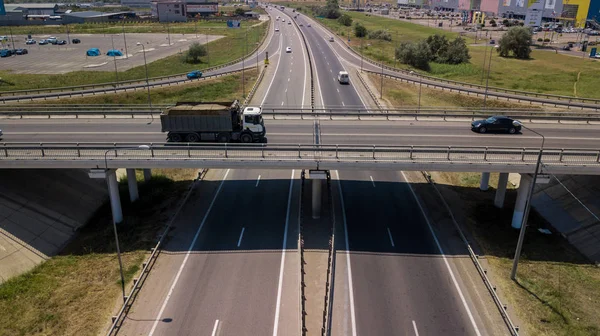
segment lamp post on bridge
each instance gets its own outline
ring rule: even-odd
[[[122,292],[123,301],[126,301],[123,267],[119,243],[117,227],[116,224],[121,222],[122,218],[122,214],[119,215],[115,214],[114,203],[119,201],[119,204],[121,199],[113,200],[112,194],[111,197],[111,209],[113,212],[113,227],[115,238],[116,247],[120,273]],[[112,151],[115,151],[115,156],[117,149],[146,150],[150,149],[150,146],[146,145],[140,145],[136,147],[115,148],[106,150],[104,154],[105,168],[105,174],[107,174],[108,170],[107,154]],[[116,176],[114,176],[115,181],[110,181],[114,177],[105,175],[108,183],[109,193],[116,193],[118,197],[118,185],[116,186],[116,190],[113,190],[114,186],[116,183]],[[120,210],[120,203],[119,205],[119,212]]]
[[[484,99],[483,106],[484,111],[486,108],[486,104],[488,91],[489,85],[489,80],[491,68],[492,50],[490,50],[490,52],[488,64],[488,69],[486,83]],[[493,48],[498,49],[499,47],[500,46],[496,44]]]
[[[147,93],[148,103],[150,108],[152,107],[151,100],[150,91],[149,80],[147,64],[146,58],[145,47],[143,43],[139,42],[137,42],[137,45],[141,45],[141,46],[143,50],[144,63],[146,80],[147,88]]]
[[[542,137],[542,141],[541,146],[539,150],[533,178],[529,191],[524,212],[522,218],[520,231],[516,249],[512,268],[510,277],[512,280],[516,280],[516,276],[518,264],[520,257],[522,248],[527,225],[528,218],[531,207],[531,202],[536,182],[538,177],[545,140],[545,137],[540,133],[532,129],[525,126],[521,123],[516,121],[512,124],[518,125]]]

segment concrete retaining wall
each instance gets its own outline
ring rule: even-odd
[[[41,170],[6,170],[0,170],[0,283],[11,277],[24,272],[59,252],[71,238],[76,230],[86,223],[107,198],[107,189],[104,180],[95,180],[88,177],[87,170],[55,170],[51,169]]]

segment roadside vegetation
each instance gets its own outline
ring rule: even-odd
[[[539,232],[537,228],[551,228],[532,208],[516,282],[509,279],[514,253],[519,232],[510,227],[516,195],[514,187],[507,190],[504,210],[495,208],[493,202],[495,191],[493,187],[484,192],[478,189],[480,174],[472,173],[435,173],[431,175],[440,188],[444,196],[473,237],[482,254],[489,265],[493,283],[498,287],[498,291],[508,305],[509,314],[517,317],[522,331],[528,335],[600,335],[600,321],[597,317],[600,309],[600,270],[579,253],[563,238],[558,234],[546,235]],[[491,173],[490,186],[497,185],[497,174]]]
[[[197,63],[187,63],[187,52],[166,57],[148,64],[148,77],[154,77],[185,73],[192,70],[200,70],[235,60],[252,51],[257,44],[267,32],[268,23],[259,24],[259,20],[252,20],[247,22],[248,26],[256,24],[256,26],[248,28],[247,37],[248,45],[245,47],[246,37],[246,29],[227,29],[222,22],[198,22],[198,34],[220,35],[225,37],[209,43],[206,45],[207,52],[205,56],[199,57]],[[101,83],[115,82],[115,73],[111,71],[76,71],[63,74],[19,74],[8,71],[0,71],[0,91],[5,91],[72,86]],[[158,23],[126,26],[126,32],[151,33],[166,33],[166,26]],[[145,70],[143,65],[118,73],[119,80],[145,79]],[[196,33],[194,23],[184,23],[180,24],[172,24],[169,29],[171,34],[183,33],[192,34]],[[99,25],[87,25],[92,27],[88,29],[100,33],[122,33],[121,26],[105,26],[101,28],[93,27]],[[17,28],[38,28],[38,26]],[[83,32],[85,28],[79,27]],[[20,32],[24,35],[28,32]]]
[[[108,201],[78,234],[76,238],[61,253],[26,273],[11,279],[0,285],[0,335],[41,335],[67,335],[72,336],[101,334],[121,300],[121,287],[110,208]],[[128,203],[127,181],[121,181],[120,189],[124,215],[124,220],[119,226],[119,236],[124,265],[124,274],[129,288],[149,250],[156,242],[157,233],[161,231],[176,205],[197,173],[194,169],[157,170],[153,170],[153,179],[142,183],[143,177],[138,175],[140,198],[135,204]]]
[[[483,97],[472,96],[429,88],[422,85],[420,105],[425,107],[462,107],[466,108],[477,107],[482,108],[483,104]],[[389,106],[400,107],[414,107],[419,105],[419,84],[409,84],[398,81],[392,79],[384,78],[383,84],[384,90],[383,97]],[[487,108],[510,108],[541,109],[541,107],[528,104],[521,104],[504,100],[497,100],[489,96],[486,102]],[[368,79],[373,83],[376,90],[379,91],[381,80],[380,76],[376,74],[368,74]]]
[[[151,100],[153,104],[173,104],[179,101],[224,101],[236,99],[243,100],[242,93],[242,73],[237,73],[231,75],[205,80],[189,82],[190,83],[169,87],[151,89]],[[46,100],[45,103],[54,104],[148,104],[147,92],[144,88],[139,90],[120,93],[111,93],[99,95],[51,100]],[[255,70],[249,70],[244,73],[246,95],[248,93],[256,81],[258,72]],[[27,104],[40,104],[35,101]]]
[[[502,57],[490,46],[482,46],[470,45],[475,41],[469,37],[464,37],[470,57],[469,62],[457,64],[447,64],[431,62],[427,74],[432,76],[471,83],[485,85],[488,69],[490,69],[489,85],[493,87],[569,96],[592,98],[600,98],[600,90],[597,90],[597,80],[600,76],[600,62],[580,57],[575,57],[544,50],[532,50],[527,60],[518,59],[513,49],[507,48],[507,57]],[[345,39],[350,38],[350,45],[357,51],[367,57],[399,68],[417,70],[413,66],[401,63],[395,56],[395,51],[401,43],[422,41],[436,34],[444,36],[451,41],[458,37],[459,33],[399,20],[358,12],[341,12],[352,20],[351,26],[346,26],[337,19],[317,18],[308,5],[301,2],[302,13],[313,16],[323,24]],[[369,32],[384,31],[391,37],[391,41],[379,37],[383,35],[369,37]],[[491,67],[488,67],[490,55],[492,49]]]

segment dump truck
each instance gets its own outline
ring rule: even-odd
[[[174,106],[168,108],[160,114],[162,132],[167,132],[167,142],[197,142],[201,141],[226,143],[231,142],[238,142],[247,143],[267,141],[265,128],[260,107],[246,107],[242,110],[240,103],[236,100],[232,102],[179,102]]]

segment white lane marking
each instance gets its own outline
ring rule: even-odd
[[[295,170],[292,170],[290,181],[288,197],[288,202],[286,216],[285,224],[283,241],[282,246],[282,252],[279,277],[278,288],[275,317],[274,319],[273,336],[278,336],[278,327],[280,311],[281,298],[283,281],[285,258],[286,244],[288,231],[290,210],[291,206],[291,202]]]
[[[387,229],[388,234],[391,244],[392,247],[396,247],[395,246],[391,233],[391,232],[388,226]]]
[[[470,321],[475,331],[476,335],[480,336],[481,334],[477,326],[471,311],[462,292],[462,291],[451,268],[441,245],[426,214],[424,209],[421,204],[416,194],[403,171],[401,173],[413,196],[416,201],[419,208],[424,218],[437,246],[437,247],[441,254],[447,269],[450,274],[453,283],[458,293],[463,305],[467,312]]]
[[[290,80],[290,78],[288,78],[288,83]]]
[[[212,334],[210,335],[215,336],[218,328],[219,322],[218,318],[215,322],[212,333]]]
[[[372,176],[370,176],[370,179],[372,183],[373,187],[375,187],[375,185],[374,180]]]
[[[286,87],[285,92],[286,94],[288,90],[288,89]]]
[[[255,187],[257,187],[259,184],[261,177],[261,175],[259,175],[257,179]]]
[[[341,102],[344,107],[345,105],[345,103],[343,101]]]
[[[281,104],[283,107],[284,103],[283,100]]]
[[[339,87],[338,89],[336,89],[339,94],[340,92]]]
[[[292,71],[292,69],[290,69],[290,74]]]
[[[344,227],[346,250],[347,273],[348,277],[349,291],[350,306],[351,320],[352,336],[357,336],[356,327],[354,300],[353,291],[352,274],[350,260],[350,253],[347,226],[345,206],[339,173],[336,169],[336,174],[338,182],[338,186],[340,197],[340,202],[342,209],[342,215]]]
[[[147,336],[152,336],[159,322],[169,300],[173,293],[174,289],[177,284],[178,280],[181,275],[184,268],[186,264],[190,254],[207,219],[215,202],[230,171],[228,168],[210,204],[196,233],[187,251],[184,259],[179,269],[173,282],[157,316],[151,330]]]
[[[237,245],[237,247],[240,247],[243,236],[245,229],[245,227],[243,227],[240,234]]]
[[[261,103],[260,105],[262,106],[267,98],[268,94],[276,76],[278,69],[278,68],[281,63],[282,53],[280,53],[278,62],[277,63],[273,76]],[[277,52],[278,52],[281,50],[282,46],[282,38],[280,34],[279,45]]]
[[[0,244],[0,249],[3,249],[1,250],[6,251],[6,249],[4,248],[5,247]]]
[[[413,320],[412,322],[415,333],[415,336],[419,336],[418,330],[416,324],[417,323]]]

